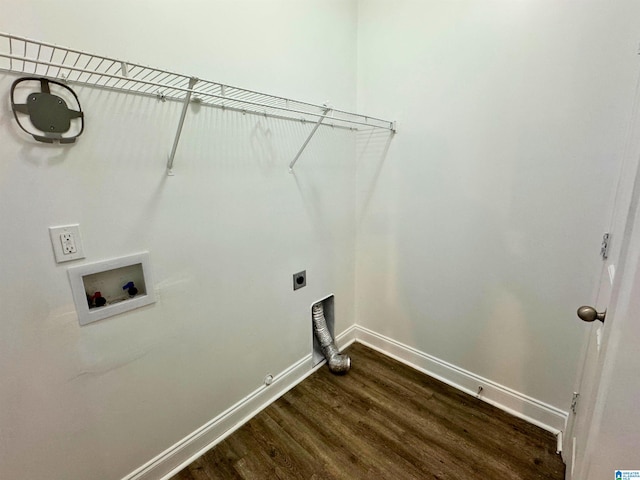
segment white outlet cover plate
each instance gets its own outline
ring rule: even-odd
[[[49,232],[55,257],[57,263],[61,263],[74,260],[85,258],[83,247],[80,234],[80,226],[76,224],[74,225],[59,226],[53,227],[49,227]],[[66,254],[64,253],[61,238],[62,234],[72,234],[77,252]]]

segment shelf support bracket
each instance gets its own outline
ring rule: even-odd
[[[294,158],[289,165],[289,173],[293,173],[293,168],[295,164],[316,132],[320,125],[325,119],[328,114],[332,109],[325,105],[325,109],[322,115],[316,123],[314,127]]]
[[[199,80],[193,76],[189,81],[188,91],[184,100],[182,111],[180,117],[176,134],[173,145],[167,164],[167,176],[173,176],[173,164],[179,141],[184,123],[188,107],[191,100],[192,90],[195,85]]]

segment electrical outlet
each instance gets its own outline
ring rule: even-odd
[[[85,258],[80,235],[79,225],[66,225],[68,226],[49,227],[49,231],[55,257],[57,263],[65,262],[78,259]]]
[[[293,289],[294,291],[300,288],[302,288],[306,286],[306,270],[293,274]]]
[[[67,255],[77,253],[77,250],[73,233],[64,233],[60,235],[60,238],[62,245],[63,254]]]

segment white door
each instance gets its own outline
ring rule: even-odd
[[[598,388],[599,373],[604,355],[602,342],[606,326],[606,316],[604,323],[598,320],[585,324],[585,342],[582,368],[577,382],[576,393],[569,414],[568,422],[563,439],[563,456],[567,464],[567,480],[581,479],[580,472],[584,463],[584,456],[588,429],[593,413],[593,398]],[[611,232],[609,248],[610,254],[604,264],[600,280],[600,286],[596,302],[593,306],[597,312],[605,313],[608,308],[614,282],[618,255],[614,256],[612,250],[619,250],[620,245],[619,240],[623,235],[618,231]],[[576,316],[575,321],[582,321]]]
[[[584,478],[589,462],[589,450],[595,446],[590,445],[589,428],[592,423],[596,395],[598,391],[610,330],[615,319],[605,317],[603,321],[584,322],[585,334],[585,341],[583,349],[583,361],[576,383],[576,391],[578,395],[575,402],[575,407],[570,410],[563,438],[563,457],[567,465],[566,480],[578,480]],[[628,141],[616,193],[609,229],[609,242],[607,256],[603,261],[595,302],[591,305],[598,313],[606,313],[612,299],[616,297],[620,286],[617,271],[625,260],[623,251],[624,239],[630,224],[630,216],[638,202],[633,189],[639,189],[640,185],[636,177],[639,165],[640,121],[636,107],[631,130],[632,134]],[[639,99],[635,98],[635,105],[638,106]],[[582,322],[576,315],[575,321]]]

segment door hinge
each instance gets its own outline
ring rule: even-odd
[[[574,415],[576,414],[578,399],[580,395],[578,392],[574,392],[573,394],[570,408]]]
[[[606,260],[608,257],[608,253],[610,241],[610,233],[605,233],[602,240],[600,254],[603,260]]]

